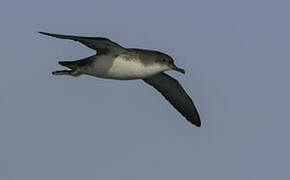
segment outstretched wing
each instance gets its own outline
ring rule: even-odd
[[[200,118],[197,110],[193,103],[192,99],[190,98],[182,87],[177,80],[164,73],[160,73],[158,74],[153,76],[142,80],[146,81],[145,82],[152,86],[160,92],[177,110],[189,121],[193,124],[199,127],[201,126]]]
[[[100,54],[104,54],[110,52],[108,51],[120,52],[125,50],[126,49],[116,43],[106,38],[98,37],[89,37],[71,36],[65,35],[55,34],[44,32],[38,32],[41,34],[51,36],[57,38],[63,39],[67,39],[77,41],[85,45],[90,48],[95,50]]]

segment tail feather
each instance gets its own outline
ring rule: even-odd
[[[58,63],[63,66],[67,67],[71,69],[77,69],[84,66],[89,65],[95,57],[95,55],[84,59],[73,61],[59,61]]]
[[[67,67],[71,69],[76,69],[77,67],[77,62],[75,61],[59,61],[58,63],[63,66]]]

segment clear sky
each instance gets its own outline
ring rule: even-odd
[[[290,35],[289,10],[290,2],[281,0],[226,0],[162,1],[151,0],[135,1],[90,1],[30,0],[24,1],[0,0],[0,50],[0,180],[77,180],[81,179],[92,180],[97,179],[146,180],[150,179],[183,180],[257,180],[290,179],[290,135],[289,86],[290,68],[289,49]],[[158,50],[170,54],[175,60],[177,65],[187,70],[186,76],[173,72],[168,73],[178,79],[193,99],[200,113],[202,124],[202,128],[196,128],[189,123],[159,94],[140,80],[126,81],[107,80],[84,76],[76,78],[64,76],[53,77],[51,71],[62,69],[56,62],[60,60],[76,60],[91,55],[95,52],[76,42],[52,38],[40,35],[37,31],[88,36],[105,36],[124,46]]]

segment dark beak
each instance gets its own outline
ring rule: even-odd
[[[185,70],[181,68],[180,68],[173,64],[171,69],[179,72],[185,74]]]

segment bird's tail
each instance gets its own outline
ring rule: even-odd
[[[67,67],[71,69],[78,69],[82,67],[90,64],[95,57],[95,55],[93,56],[91,56],[84,59],[73,61],[59,61],[58,63],[63,66]]]
[[[67,70],[55,71],[51,73],[54,75],[70,75],[76,77],[81,75],[82,74],[79,70],[79,61],[59,61],[58,63],[63,66],[67,67],[68,68],[72,70]]]
[[[59,61],[58,63],[63,66],[67,67],[71,69],[77,69],[77,63],[78,65],[77,61]]]

